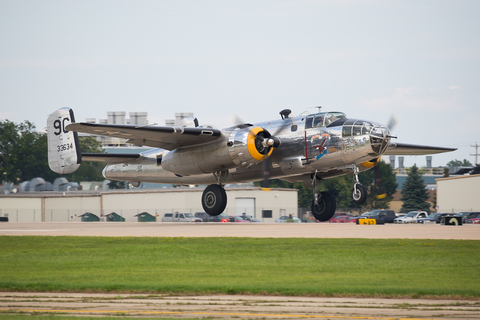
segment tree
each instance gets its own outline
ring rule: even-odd
[[[4,179],[15,183],[30,180],[36,177],[42,177],[48,180],[59,175],[52,172],[48,167],[47,146],[47,141],[46,134],[39,133],[35,131],[35,127],[31,122],[27,121],[17,124],[8,120],[0,121],[0,170],[4,175]]]
[[[465,159],[462,161],[455,159],[456,160],[452,160],[447,163],[447,166],[458,166],[469,167],[473,165],[466,159]]]
[[[35,127],[31,122],[27,121],[17,124],[8,120],[0,121],[0,172],[5,180],[17,183],[30,180],[36,177],[41,177],[47,181],[53,182],[60,175],[54,172],[49,168],[48,159],[47,134],[36,132]],[[104,179],[101,173],[104,166],[102,163],[85,161],[76,172],[65,176],[68,180],[80,182],[86,180],[100,181]],[[106,152],[101,149],[101,143],[92,137],[80,137],[79,142],[81,151],[90,153],[95,152]]]
[[[359,179],[362,184],[366,187],[369,192],[366,202],[362,206],[363,209],[370,209],[368,210],[376,209],[389,208],[390,203],[393,199],[393,194],[395,194],[397,190],[398,185],[396,181],[396,175],[391,165],[386,163],[382,160],[377,163],[382,178],[382,182],[386,193],[386,197],[382,199],[376,199],[377,194],[376,190],[374,169],[368,170],[359,174]]]
[[[421,210],[425,211],[430,212],[431,205],[428,201],[429,196],[428,196],[426,187],[423,180],[418,168],[415,164],[413,167],[411,167],[406,180],[402,187],[402,191],[401,192],[402,196],[401,201],[403,201],[403,205],[400,212],[407,212],[417,210]]]

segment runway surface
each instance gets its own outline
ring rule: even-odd
[[[291,297],[267,296],[194,296],[186,297],[159,295],[91,294],[85,293],[12,293],[0,292],[0,312],[10,313],[45,314],[53,314],[67,316],[110,316],[187,318],[210,319],[342,319],[371,319],[375,320],[414,319],[480,319],[480,301],[409,299],[342,298]]]
[[[480,240],[480,225],[446,226],[435,224],[404,224],[364,225],[327,223],[285,223],[281,224],[253,223],[146,223],[124,222],[65,222],[51,223],[47,222],[31,223],[12,223],[0,223],[0,235],[92,236],[175,237],[248,237],[271,238],[286,238],[290,237],[303,238],[356,238],[389,239],[395,238],[404,239],[453,239]]]
[[[112,316],[117,315],[136,317],[218,319],[369,319],[378,320],[411,319],[480,319],[480,300],[444,299],[446,300],[361,298],[356,297],[338,298],[268,296],[180,296],[137,294],[43,293],[0,292],[0,313],[19,313],[36,314]],[[0,223],[0,235],[85,236],[154,237],[240,237],[279,238],[294,237],[309,238],[434,239],[457,239],[480,240],[480,225],[449,226],[433,225],[369,225],[314,223],[310,224],[218,223],[153,223],[95,222],[43,223]]]

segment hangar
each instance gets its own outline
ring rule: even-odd
[[[139,222],[137,214],[145,212],[160,219],[164,213],[183,212],[192,213],[204,211],[200,201],[203,189],[199,188],[169,188],[167,189],[137,189],[102,191],[42,192],[33,192],[4,195],[0,195],[0,217],[7,217],[10,222],[53,222],[82,221],[81,216],[88,213],[98,216],[101,221],[108,221],[106,216],[113,212],[130,222]],[[281,216],[291,214],[297,217],[298,211],[297,189],[279,189],[275,188],[268,191],[263,191],[259,188],[226,188],[227,195],[229,201],[224,213],[231,216],[246,214],[265,222],[273,222]]]
[[[438,207],[437,212],[455,212],[455,213],[467,211],[480,211],[480,175],[465,175],[461,176],[436,179],[437,189],[437,205]]]

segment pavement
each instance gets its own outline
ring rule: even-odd
[[[435,239],[480,240],[480,225],[447,226],[436,224],[401,224],[365,225],[330,223],[193,223],[103,222],[63,222],[9,223],[0,223],[0,235],[34,235],[57,236],[127,236],[140,237],[144,236],[153,237],[247,237],[270,238],[286,238],[290,237],[303,238],[360,238],[383,239]]]

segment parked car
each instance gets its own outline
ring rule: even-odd
[[[474,218],[472,218],[465,220],[465,223],[470,224],[480,224],[480,215],[478,215]]]
[[[196,217],[192,214],[190,213],[180,213],[176,212],[178,213],[165,213],[163,218],[162,216],[162,222],[202,222],[202,219]]]
[[[202,220],[202,222],[221,222],[222,218],[220,215],[214,216],[212,216],[205,212],[196,212],[194,216],[197,218],[203,219]]]
[[[469,212],[460,212],[455,216],[458,217],[462,217],[462,222],[465,223],[467,219],[472,219],[476,217],[480,214],[480,212],[473,212],[467,211]]]
[[[299,218],[295,217],[291,217],[284,215],[274,221],[277,223],[301,223],[301,220]]]
[[[392,210],[377,209],[363,214],[358,218],[365,218],[379,220],[383,220],[384,223],[393,223],[394,221],[397,217],[394,211]]]
[[[234,222],[234,220],[233,218],[228,216],[224,213],[214,216],[212,216],[205,212],[196,212],[195,215],[195,217],[202,219],[202,222]]]
[[[345,223],[356,223],[356,222],[358,218],[357,216],[348,216],[346,217],[345,218],[344,224]]]
[[[342,215],[335,216],[331,218],[328,222],[333,223],[344,223],[346,218],[348,217],[352,217],[354,215],[352,214],[343,213]]]
[[[250,221],[249,220],[245,220],[242,216],[229,216],[230,220],[230,222],[246,223],[250,223]]]
[[[262,222],[262,221],[251,216],[243,214],[243,215],[237,217],[240,217],[241,219],[246,220],[250,222]]]
[[[410,212],[405,215],[405,216],[394,219],[394,223],[404,224],[409,223],[413,223],[418,219],[424,218],[428,217],[428,213],[425,211],[410,211]]]
[[[452,217],[456,214],[450,213],[434,213],[425,218],[421,218],[416,220],[415,223],[426,224],[431,223],[436,224],[440,224],[443,217],[447,217],[450,216]]]

